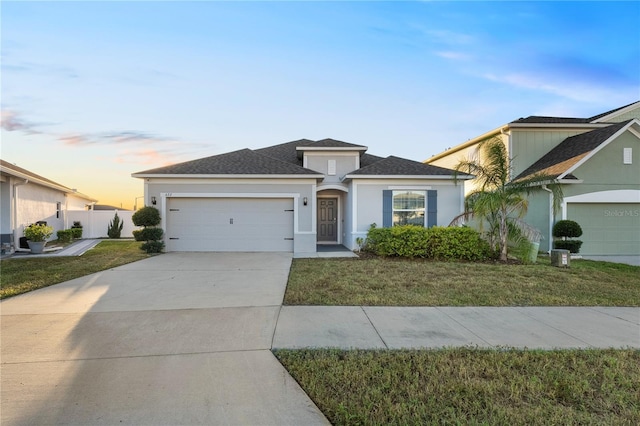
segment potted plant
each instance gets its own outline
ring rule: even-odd
[[[32,254],[39,254],[43,253],[47,240],[53,233],[53,227],[42,224],[34,224],[25,228],[24,234],[27,239],[28,244]]]

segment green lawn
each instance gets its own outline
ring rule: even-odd
[[[129,241],[104,241],[81,256],[67,257],[32,257],[10,258],[0,261],[0,299],[6,298],[65,281],[146,258],[150,256],[140,249],[141,242]]]
[[[619,264],[581,260],[573,260],[569,269],[552,267],[548,258],[540,258],[536,265],[523,265],[484,263],[442,262],[388,258],[350,258],[346,259],[294,259],[285,296],[285,305],[351,305],[374,306],[640,306],[640,267]]]
[[[483,350],[465,348],[433,351],[393,351],[281,350],[273,352],[331,422],[336,425],[412,425],[435,424],[537,425],[558,424],[640,425],[640,351],[626,350],[539,351]]]

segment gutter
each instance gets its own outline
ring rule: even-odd
[[[549,233],[548,235],[549,239],[549,243],[548,254],[552,253],[551,252],[553,240],[552,232],[554,217],[554,201],[553,196],[554,198],[553,192],[548,188],[546,184],[541,186],[543,190],[549,193]]]

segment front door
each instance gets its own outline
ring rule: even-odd
[[[337,203],[338,205],[337,198],[318,198],[318,212],[317,216],[318,220],[317,238],[318,242],[337,242]]]

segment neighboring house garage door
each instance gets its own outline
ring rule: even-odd
[[[293,199],[249,198],[167,198],[167,228],[166,242],[168,251],[272,251],[293,252],[293,226],[294,220]]]
[[[586,255],[640,255],[640,240],[637,233],[640,228],[640,204],[636,203],[568,203],[567,218],[578,222],[583,230],[583,234],[579,239],[584,241],[580,253]]]

